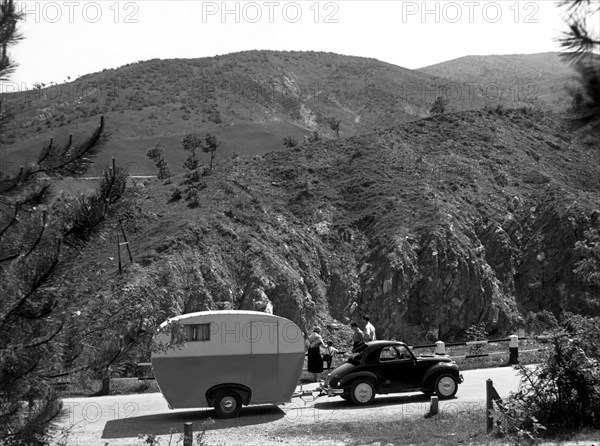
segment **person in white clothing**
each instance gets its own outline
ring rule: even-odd
[[[369,316],[364,315],[363,318],[365,321],[364,340],[366,342],[375,341],[376,339],[376,335],[374,326],[370,323],[370,319]]]

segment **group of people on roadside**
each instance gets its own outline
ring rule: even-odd
[[[365,343],[376,340],[375,327],[371,324],[369,316],[362,316],[365,323],[364,331],[359,328],[356,322],[351,322],[351,328],[355,331],[352,338],[353,346],[352,351],[357,352],[361,350],[365,347]]]
[[[315,327],[312,334],[308,336],[306,341],[307,351],[307,367],[308,373],[315,373],[315,381],[318,381],[318,375],[324,371],[324,361],[326,364],[326,369],[330,370],[334,355],[340,351],[333,346],[333,341],[329,340],[325,343],[320,333],[320,327]],[[375,329],[368,316],[362,316],[365,323],[364,331],[359,328],[356,322],[351,323],[354,333],[352,339],[352,352],[359,352],[365,347],[367,342],[376,340]]]

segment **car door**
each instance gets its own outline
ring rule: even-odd
[[[416,364],[413,356],[407,348],[403,346],[387,346],[381,349],[379,360],[378,368],[380,379],[380,392],[385,393],[391,393],[417,387],[416,370]]]

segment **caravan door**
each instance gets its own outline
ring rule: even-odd
[[[251,348],[252,403],[256,403],[267,402],[271,403],[281,399],[280,395],[279,364],[280,357],[279,352],[279,321],[274,318],[269,320],[253,320],[250,322],[249,337]]]

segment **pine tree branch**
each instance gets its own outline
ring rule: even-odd
[[[29,290],[25,293],[13,303],[9,303],[9,309],[3,309],[3,314],[0,314],[0,324],[4,323],[8,317],[12,315],[17,308],[34,294],[49,277],[56,267],[59,261],[62,242],[59,238],[58,244],[52,256],[52,261],[45,270],[34,281],[29,287]]]
[[[105,121],[104,116],[101,116],[99,125],[91,136],[82,143],[77,146],[72,146],[68,143],[64,147],[49,150],[45,155],[42,163],[39,164],[39,168],[33,173],[42,172],[51,175],[70,173],[77,175],[83,174],[89,167],[92,163],[92,158],[96,156],[110,135],[105,130]]]
[[[27,349],[36,348],[42,345],[47,344],[53,340],[61,331],[64,325],[64,321],[61,320],[61,322],[54,332],[46,336],[38,338],[31,342],[26,344],[25,343],[18,345],[13,348],[17,349]]]
[[[10,220],[6,225],[5,227],[0,230],[0,240],[3,235],[14,223],[18,221],[17,215],[18,215],[19,206],[18,204],[13,206],[13,215]]]

